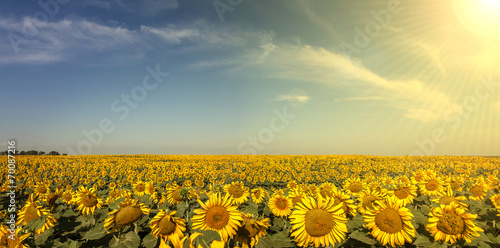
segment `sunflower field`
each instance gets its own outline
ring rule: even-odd
[[[305,247],[500,247],[500,198],[499,181],[500,157],[462,157],[444,156],[422,157],[339,156],[269,156],[217,155],[212,156],[190,155],[126,155],[104,156],[16,156],[15,195],[8,179],[7,156],[2,156],[1,165],[2,182],[0,204],[0,247],[146,247],[187,247],[254,247],[258,248]]]

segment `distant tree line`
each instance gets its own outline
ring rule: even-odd
[[[16,149],[16,154],[14,155],[61,155],[60,153],[56,151],[52,151],[48,153],[47,153],[43,151],[29,150],[31,151],[17,151]],[[0,155],[7,155],[9,154],[8,151],[2,151],[1,150]],[[68,155],[66,154],[61,154],[64,155]],[[12,152],[11,155],[13,155]]]

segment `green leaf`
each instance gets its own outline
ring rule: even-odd
[[[72,240],[68,245],[67,247],[70,248],[79,248],[80,246],[78,241]]]
[[[349,237],[357,240],[369,245],[374,245],[378,242],[372,238],[371,239],[368,235],[370,234],[366,233],[357,231],[355,231],[350,234],[349,233]]]
[[[142,246],[144,246],[146,248],[153,248],[157,245],[158,241],[150,232],[149,234],[144,237],[142,241]]]
[[[490,242],[490,239],[483,233],[485,232],[478,232],[480,236],[478,237],[476,237],[476,239],[479,243],[481,241],[484,242]]]
[[[50,229],[41,234],[35,234],[35,245],[40,246],[41,246],[46,243],[47,238],[53,234],[54,230],[55,229]]]
[[[107,233],[104,229],[102,225],[103,224],[98,224],[98,225],[92,228],[84,234],[83,239],[88,240],[94,240],[99,239],[105,236]]]
[[[130,231],[123,235],[119,238],[113,238],[109,244],[112,248],[138,248],[141,242],[139,235],[132,231]]]
[[[249,214],[258,215],[258,204],[250,202],[246,206],[242,207],[242,211]]]
[[[347,225],[349,231],[351,232],[355,231],[355,230],[363,227],[364,223],[363,217],[360,215],[356,215],[352,220],[348,220]]]
[[[433,242],[426,236],[422,236],[418,235],[416,240],[413,243],[413,245],[420,247],[429,247]]]
[[[31,221],[27,224],[25,228],[30,232],[33,232],[43,227],[45,223],[45,221],[48,215],[46,215],[41,217],[40,217]]]
[[[212,241],[217,240],[219,240],[220,242],[221,238],[220,236],[216,231],[208,230],[199,230],[198,232],[202,234],[204,234],[199,236],[194,240],[198,240],[199,244],[203,245],[203,246],[208,248],[212,242]],[[197,247],[196,245],[195,247]]]

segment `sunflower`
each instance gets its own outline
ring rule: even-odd
[[[294,206],[302,201],[303,198],[307,197],[305,193],[298,187],[291,189],[291,191],[289,193],[288,197],[291,199]]]
[[[500,194],[498,194],[491,196],[490,199],[493,204],[496,207],[494,208],[500,209]]]
[[[268,206],[271,211],[274,215],[279,217],[282,218],[290,215],[292,211],[293,206],[294,206],[291,199],[282,194],[276,193],[269,199],[268,204]]]
[[[253,248],[258,242],[260,237],[266,235],[267,231],[266,231],[270,226],[268,218],[260,220],[256,220],[252,219],[252,214],[242,214],[243,219],[242,224],[238,229],[235,236],[235,240],[242,244],[244,248],[245,247],[249,247]]]
[[[336,190],[336,186],[333,184],[328,182],[324,182],[326,183],[321,184],[316,191],[316,193],[320,195],[324,198],[331,197],[333,193],[334,190]]]
[[[442,205],[439,207],[435,208],[429,213],[430,217],[428,220],[429,224],[425,225],[428,232],[433,236],[435,241],[443,241],[446,243],[454,244],[458,239],[463,239],[468,243],[470,243],[474,237],[479,237],[478,231],[485,231],[474,224],[473,220],[477,218],[477,214],[466,213],[464,208],[462,208],[454,202],[452,202],[448,205]]]
[[[412,237],[415,237],[415,229],[411,222],[413,215],[407,207],[400,207],[394,198],[390,198],[385,201],[377,201],[373,208],[369,209],[363,214],[364,222],[366,223],[366,227],[371,230],[371,235],[376,238],[378,242],[384,246],[388,244],[392,246],[398,245],[402,246],[405,242],[412,243]]]
[[[441,179],[441,178],[434,175],[428,175],[430,176],[425,176],[423,180],[419,183],[420,188],[420,192],[424,195],[431,196],[435,196],[439,195],[443,193],[445,189],[445,184]]]
[[[258,204],[263,202],[266,196],[268,196],[268,194],[266,190],[261,187],[259,187],[251,190],[251,197],[253,202]]]
[[[184,233],[182,233],[186,231],[186,221],[183,219],[174,216],[176,211],[171,212],[167,214],[164,210],[160,209],[157,215],[152,219],[150,223],[150,227],[152,231],[152,235],[157,238],[160,237],[160,238],[171,242],[174,247],[180,247],[180,240],[184,237]]]
[[[26,225],[32,221],[40,217],[47,216],[44,225],[40,228],[35,231],[36,234],[40,234],[53,227],[54,227],[57,222],[55,218],[49,212],[49,210],[45,209],[41,206],[38,206],[36,199],[38,197],[31,193],[25,205],[18,213],[18,219],[15,225]]]
[[[453,191],[451,188],[451,186],[448,186],[448,188],[441,196],[437,198],[431,199],[431,201],[441,204],[448,205],[452,202],[454,202],[461,207],[465,209],[467,209],[468,205],[460,201],[466,200],[466,197],[462,196],[453,197]]]
[[[349,178],[345,181],[344,185],[344,189],[347,194],[356,196],[360,194],[365,188],[366,190],[366,183],[364,183],[361,179],[357,178]]]
[[[395,188],[394,189],[389,191],[388,194],[389,197],[394,199],[399,206],[405,206],[409,204],[413,203],[413,199],[417,196],[417,187],[411,184],[402,184]]]
[[[217,231],[222,238],[223,242],[234,236],[238,227],[240,226],[243,219],[240,212],[237,210],[237,206],[233,206],[229,196],[227,194],[223,197],[217,193],[211,195],[206,203],[199,200],[198,201],[202,208],[193,210],[195,214],[191,220],[193,229],[210,230]]]
[[[47,196],[46,201],[50,208],[53,209],[55,205],[56,200],[60,198],[62,195],[62,191],[59,189],[57,189],[56,192],[53,193],[48,195],[48,198]]]
[[[228,184],[224,186],[224,192],[226,192],[230,197],[234,204],[238,205],[248,201],[248,197],[250,196],[249,192],[249,188],[244,186],[244,184],[240,182],[233,182],[230,184]]]
[[[120,203],[120,208],[112,211],[107,214],[111,216],[105,219],[104,228],[110,232],[118,230],[125,226],[130,225],[139,219],[144,214],[149,214],[150,209],[142,203],[138,204],[138,199],[132,201],[130,198],[126,198],[125,201]]]
[[[343,192],[338,190],[334,190],[332,196],[333,201],[334,199],[334,206],[341,204],[345,214],[348,216],[352,217],[356,216],[357,210],[357,208],[355,204],[353,199],[348,195]]]
[[[48,183],[38,182],[37,182],[35,186],[35,192],[34,192],[39,199],[45,199],[48,194],[50,194],[50,190],[49,185]]]
[[[114,190],[116,187],[117,186],[115,182],[111,182],[108,186],[110,190]]]
[[[382,194],[378,191],[373,191],[369,189],[366,189],[366,190],[360,193],[359,196],[358,211],[362,214],[366,211],[373,208],[376,202],[376,201],[380,201],[384,199],[383,198]]]
[[[138,181],[132,185],[134,193],[138,196],[142,196],[142,195],[146,194],[146,183],[145,183],[140,180]]]
[[[78,191],[76,201],[78,205],[78,210],[80,210],[83,215],[95,214],[94,213],[96,208],[102,208],[103,201],[94,193],[92,193],[96,190],[93,188],[87,189],[86,187],[82,186],[81,186]]]
[[[463,186],[464,182],[461,176],[450,176],[446,179],[446,183],[450,186],[453,191],[457,191],[458,192],[463,190]]]
[[[183,198],[182,198],[180,193],[182,189],[182,187],[176,185],[172,185],[167,187],[167,200],[169,204],[174,205],[175,205],[183,201]]]
[[[106,204],[109,204],[113,202],[122,195],[123,191],[115,188],[116,189],[111,190],[108,194],[106,201]]]
[[[487,185],[482,177],[480,177],[476,182],[469,190],[469,191],[471,194],[471,196],[469,196],[470,199],[478,201],[482,201],[484,198],[486,194],[486,193],[489,189],[488,185]]]
[[[14,239],[9,238],[12,234],[7,227],[1,224],[0,225],[0,247],[17,248],[27,248],[29,247],[25,245],[24,246],[23,241],[29,237],[31,235],[28,233],[23,235],[19,235],[22,230],[22,228],[17,228],[15,231]]]
[[[311,197],[307,197],[300,203],[296,207],[290,216],[292,228],[291,231],[291,237],[294,237],[294,241],[301,247],[308,247],[311,243],[316,247],[333,245],[342,241],[347,230],[346,224],[347,220],[342,209],[342,204],[335,205],[333,198],[325,199],[319,196],[318,201]]]

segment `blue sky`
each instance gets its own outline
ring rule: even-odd
[[[7,139],[16,138],[20,150],[39,150],[75,154],[360,154],[387,155],[500,155],[499,5],[495,0],[420,1],[392,0],[363,2],[343,1],[254,1],[100,0],[77,1],[57,0],[23,2],[0,0],[0,107],[0,144],[6,148]]]

